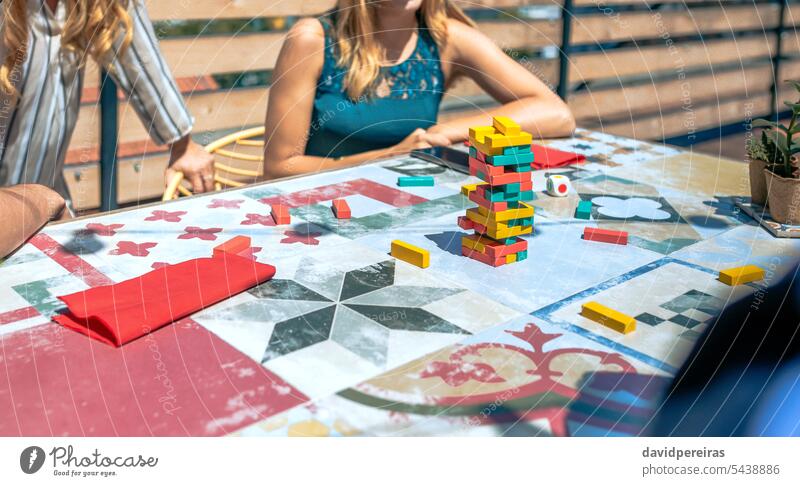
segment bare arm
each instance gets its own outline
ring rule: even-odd
[[[4,257],[19,247],[49,221],[60,218],[65,212],[64,200],[55,192],[44,186],[32,184],[27,184],[4,188],[0,188],[0,239],[0,258]]]
[[[489,117],[500,115],[511,117],[536,138],[550,138],[570,136],[575,128],[575,120],[567,105],[538,78],[524,67],[509,57],[489,38],[477,30],[458,21],[450,20],[448,24],[448,43],[442,57],[445,70],[451,79],[455,76],[464,76],[473,80],[487,93],[502,105],[483,114],[455,119],[437,125],[427,130],[433,133],[444,134],[452,143],[466,140],[469,127],[488,124]]]
[[[324,30],[317,19],[304,19],[295,24],[289,32],[277,60],[271,87],[265,125],[264,178],[269,179],[336,168],[348,167],[429,146],[435,141],[446,144],[444,136],[430,136],[423,130],[417,130],[397,146],[336,158],[304,155],[310,127],[317,82],[324,64]]]

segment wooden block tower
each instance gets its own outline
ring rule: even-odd
[[[467,210],[466,215],[458,218],[459,227],[468,230],[475,230],[475,234],[462,237],[462,255],[493,266],[498,266],[524,260],[527,256],[527,241],[518,236],[533,233],[534,207],[524,202],[533,200],[531,172],[534,159],[531,149],[532,135],[521,130],[519,125],[507,117],[493,117],[493,126],[470,127],[470,156],[469,160],[470,174],[484,181],[476,186],[464,185],[461,190],[479,207]]]

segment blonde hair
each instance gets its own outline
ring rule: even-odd
[[[385,56],[382,46],[375,40],[374,35],[377,23],[376,18],[376,2],[367,0],[339,0],[336,13],[335,40],[338,50],[338,65],[347,66],[348,70],[343,81],[348,96],[353,100],[357,99],[367,92],[371,92],[380,73],[380,68]],[[420,10],[420,18],[438,46],[442,48],[447,43],[447,20],[451,18],[471,26],[475,25],[463,11],[449,0],[423,0]]]
[[[128,12],[128,0],[58,0],[65,3],[67,18],[61,35],[63,48],[80,54],[81,65],[89,53],[101,66],[109,67],[115,55],[115,45],[121,33],[124,34],[118,50],[122,53],[131,43],[133,31],[131,18]],[[4,17],[3,40],[7,53],[0,68],[0,87],[8,93],[17,94],[12,77],[14,69],[27,57],[28,32],[29,28],[28,17],[27,0],[4,0],[2,5]]]

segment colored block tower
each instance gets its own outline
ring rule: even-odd
[[[534,207],[524,202],[533,199],[531,172],[534,156],[531,150],[532,135],[521,130],[518,124],[509,118],[499,116],[493,118],[493,125],[469,128],[470,154],[469,160],[470,174],[484,181],[476,186],[463,186],[462,191],[479,207],[467,210],[466,215],[458,218],[459,227],[468,230],[475,230],[474,234],[462,237],[462,255],[492,266],[498,266],[527,259],[528,242],[518,236],[533,233]]]

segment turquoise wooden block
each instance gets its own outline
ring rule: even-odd
[[[432,176],[404,176],[399,178],[398,176],[397,185],[401,187],[408,187],[431,186],[436,185]]]
[[[581,200],[578,205],[575,212],[575,218],[589,220],[591,219],[591,215],[592,205],[591,201],[587,201]]]

